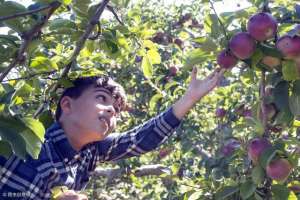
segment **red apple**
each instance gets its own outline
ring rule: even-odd
[[[169,68],[169,76],[176,76],[177,72],[178,72],[178,68],[175,66],[173,66]]]
[[[298,36],[290,37],[292,36],[285,35],[278,40],[276,44],[276,48],[283,54],[283,56],[289,59],[293,59],[298,57],[299,55],[300,57],[300,37]]]
[[[259,159],[259,158],[264,151],[272,146],[270,142],[265,138],[253,138],[248,145],[248,154],[249,158],[253,161],[254,164],[257,164]]]
[[[217,108],[215,113],[216,115],[216,117],[221,118],[223,118],[226,114],[226,110],[222,108]]]
[[[240,142],[234,139],[232,139],[228,141],[226,145],[224,145],[221,149],[222,154],[225,156],[230,156],[236,149],[240,147]]]
[[[243,112],[243,116],[246,117],[252,117],[252,110],[248,108],[246,108]]]
[[[250,18],[248,22],[247,29],[249,33],[252,37],[258,41],[264,41],[274,37],[277,31],[277,22],[275,18],[270,14],[265,12],[261,12],[254,15]]]
[[[177,38],[174,40],[174,43],[180,47],[182,50],[183,45],[183,41],[181,39]]]
[[[172,151],[172,148],[164,148],[160,150],[159,149],[159,154],[158,155],[160,159],[162,159],[169,155]]]
[[[238,58],[243,60],[251,57],[255,50],[256,46],[255,40],[251,37],[249,33],[243,32],[239,32],[241,33],[238,33],[232,37],[229,43],[229,47],[232,53]]]
[[[236,57],[232,55],[229,51],[225,50],[224,50],[220,52],[217,58],[217,62],[220,67],[225,69],[229,69],[233,67],[237,64],[238,61]]]
[[[292,166],[289,162],[288,160],[282,158],[277,160],[272,161],[267,165],[266,170],[267,175],[274,180],[279,181],[285,181],[291,172],[292,170]]]

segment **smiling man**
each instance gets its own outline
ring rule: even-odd
[[[122,110],[126,107],[126,98],[124,90],[120,85],[108,77],[104,76],[83,77],[75,80],[72,87],[66,89],[59,100],[56,112],[56,122],[46,131],[45,140],[38,158],[39,159],[35,160],[28,156],[25,162],[14,155],[7,159],[0,156],[0,199],[51,199],[51,189],[58,186],[65,186],[69,189],[62,193],[57,199],[61,200],[76,199],[80,200],[87,199],[85,195],[74,192],[84,189],[89,179],[89,175],[95,168],[98,163],[109,161],[117,160],[140,155],[153,150],[163,143],[170,137],[185,115],[198,101],[215,87],[223,74],[225,70],[217,70],[205,79],[201,80],[197,79],[197,71],[194,67],[191,76],[191,81],[185,94],[166,111],[127,132],[110,134],[116,126],[117,117]]]

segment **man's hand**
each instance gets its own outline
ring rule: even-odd
[[[65,191],[55,199],[58,200],[88,200],[87,196],[83,194],[79,194],[77,193],[73,190],[67,190]]]
[[[182,119],[187,112],[203,97],[216,87],[216,86],[221,79],[225,71],[225,69],[217,69],[211,74],[203,80],[197,79],[197,69],[198,68],[194,67],[191,74],[191,81],[187,90],[183,97],[180,98],[173,106],[173,110],[175,115],[178,119]]]
[[[213,89],[214,89],[219,82],[225,71],[225,69],[221,69],[219,68],[217,69],[207,77],[204,79],[203,80],[197,79],[197,69],[198,68],[194,67],[191,74],[191,81],[185,95],[189,96],[195,103],[198,101],[207,94]]]

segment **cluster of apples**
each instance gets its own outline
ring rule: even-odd
[[[244,60],[250,58],[256,50],[257,42],[263,42],[272,39],[274,39],[277,33],[278,24],[276,19],[270,14],[265,12],[261,12],[252,16],[249,20],[247,24],[247,32],[240,32],[234,35],[230,40],[227,49],[222,50],[219,54],[217,58],[217,62],[219,66],[226,69],[230,69],[236,65],[239,59]],[[300,67],[300,38],[297,34],[300,30],[300,25],[298,25],[293,32],[293,34],[287,34],[279,38],[276,42],[276,47],[282,55],[284,59],[293,59]],[[262,62],[266,65],[273,67],[280,64],[282,58],[278,58],[270,56],[266,56],[262,58]]]
[[[287,179],[293,168],[292,165],[287,159],[283,158],[276,158],[271,161],[266,167],[266,174],[272,179],[278,181],[284,181]],[[249,157],[252,161],[255,166],[259,163],[259,158],[262,156],[263,152],[272,147],[272,145],[268,139],[264,138],[254,138],[249,142],[248,147],[248,155]]]

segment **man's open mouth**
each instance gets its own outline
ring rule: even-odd
[[[110,123],[107,119],[103,117],[99,117],[99,120],[105,123],[107,127],[108,130],[110,127]]]

